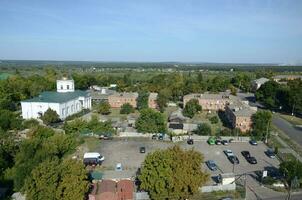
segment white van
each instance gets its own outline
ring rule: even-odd
[[[85,165],[97,165],[102,163],[105,159],[105,157],[100,155],[100,153],[94,152],[87,152],[89,153],[85,153],[83,158],[85,159],[83,161]]]

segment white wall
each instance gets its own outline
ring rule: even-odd
[[[90,96],[86,98],[84,97],[77,98],[67,102],[63,103],[57,103],[37,102],[21,102],[22,112],[22,117],[25,119],[35,118],[39,118],[40,117],[39,112],[43,115],[45,111],[49,108],[56,111],[57,113],[60,117],[60,119],[64,119],[69,116],[78,112],[85,108],[90,110],[91,106],[91,98]]]
[[[74,80],[57,80],[57,92],[73,92],[74,90]]]
[[[36,118],[36,119],[40,117],[39,113],[41,113],[43,115],[45,111],[49,108],[56,111],[59,115],[60,108],[59,110],[59,103],[55,103],[39,102],[21,102],[22,110],[22,117],[25,119]]]

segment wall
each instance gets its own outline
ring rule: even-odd
[[[236,185],[234,182],[233,184],[223,185],[218,185],[208,186],[204,186],[198,189],[202,192],[206,192],[221,191],[229,191],[234,190],[236,189]]]
[[[60,108],[59,103],[55,103],[39,102],[21,102],[22,110],[22,117],[25,119],[35,118],[36,119],[40,117],[39,112],[42,114],[49,108],[56,111],[58,115],[59,114],[60,116]]]

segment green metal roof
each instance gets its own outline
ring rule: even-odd
[[[67,102],[71,100],[75,99],[79,97],[85,97],[89,95],[89,93],[85,91],[77,90],[73,92],[67,92],[63,93],[59,92],[49,91],[43,92],[38,96],[31,99],[25,100],[21,102],[43,102],[58,103],[62,103]]]

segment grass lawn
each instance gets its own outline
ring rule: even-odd
[[[301,118],[294,116],[284,114],[280,114],[278,113],[279,116],[286,120],[294,125],[302,125],[302,118]]]
[[[276,136],[272,135],[269,139],[268,142],[268,146],[271,148],[277,147],[280,148],[284,148],[284,146],[277,140]]]
[[[279,158],[283,161],[291,161],[296,160],[296,158],[293,154],[289,153],[283,153],[279,152],[278,155]]]
[[[195,115],[190,121],[193,123],[197,123],[198,124],[202,123],[206,123],[210,125],[212,130],[212,135],[216,135],[214,134],[221,132],[219,131],[223,129],[223,127],[222,123],[217,113],[215,112],[214,112],[209,113],[204,111],[200,113]],[[210,119],[215,116],[217,116],[218,120],[218,123],[214,124],[211,123]]]

